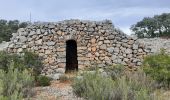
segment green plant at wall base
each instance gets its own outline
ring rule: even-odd
[[[9,53],[2,51],[4,52],[0,52],[0,69],[2,69],[6,71],[8,71],[8,68],[11,61],[15,62],[14,63],[14,68],[17,68],[19,70],[29,69],[33,69],[33,73],[35,76],[40,74],[40,72],[42,68],[42,64],[37,54],[30,52],[26,51],[25,50],[24,55],[11,54],[7,54]]]
[[[114,66],[109,66],[103,70],[110,76],[112,76],[110,77],[114,80],[120,77],[124,74],[124,69],[126,68],[122,65],[112,65]]]
[[[161,53],[153,55],[148,56],[144,59],[143,66],[145,72],[158,82],[161,86],[166,86],[166,87],[168,86],[169,88],[170,82],[170,56],[164,53],[166,52],[162,51],[161,52]]]
[[[72,86],[73,86],[73,92],[77,95],[88,99],[89,100],[111,100],[112,98],[112,94],[109,94],[109,93],[114,85],[113,82],[114,81],[110,78],[104,78],[100,75],[98,73],[92,74],[88,73],[84,73],[83,75],[83,79],[80,79],[76,78]]]
[[[46,76],[41,75],[40,74],[37,78],[36,82],[38,86],[49,86],[50,84],[50,82],[52,79]]]
[[[24,63],[26,67],[33,69],[33,71],[35,75],[39,75],[41,73],[42,65],[41,61],[40,60],[38,55],[34,53],[26,51],[24,53],[23,60],[24,58]]]
[[[32,87],[34,79],[33,78],[31,75],[26,69],[22,71],[20,71],[16,68],[14,68],[14,62],[11,62],[9,67],[8,72],[4,71],[5,70],[0,69],[0,99],[3,100],[22,100],[23,97],[29,97],[30,93],[30,88]]]
[[[151,95],[153,91],[152,86],[152,80],[151,82],[144,73],[140,72],[131,73],[128,75],[125,74],[113,80],[112,78],[108,76],[107,78],[102,76],[97,70],[96,73],[84,73],[80,78],[80,76],[74,79],[72,86],[73,87],[73,91],[76,95],[84,98],[88,100],[154,100]]]
[[[14,68],[18,68],[18,70],[23,70],[27,67],[24,68],[23,66],[25,66],[23,59],[21,58],[22,57],[16,54],[8,54],[7,52],[1,51],[0,54],[0,69],[4,69],[2,70],[8,71],[8,68],[12,60],[14,63]]]

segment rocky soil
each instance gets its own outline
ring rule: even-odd
[[[52,81],[50,86],[44,87],[38,87],[34,88],[36,92],[36,95],[32,98],[30,99],[33,100],[83,100],[82,98],[76,97],[72,91],[71,82],[69,81],[64,82],[56,81]]]

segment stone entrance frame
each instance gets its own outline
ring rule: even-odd
[[[36,53],[44,59],[42,60],[44,67],[42,73],[46,75],[58,73],[65,73],[66,61],[66,41],[71,40],[75,40],[77,44],[77,49],[78,69],[81,70],[90,66],[97,66],[101,68],[104,67],[115,64],[122,64],[126,66],[137,66],[141,65],[142,58],[151,51],[145,49],[143,45],[137,42],[137,38],[133,38],[128,36],[113,26],[111,21],[107,20],[103,21],[91,21],[69,20],[61,21],[61,22],[53,23],[40,23],[29,26],[27,28],[23,28],[19,29],[17,33],[13,33],[13,37],[12,37],[7,50],[12,53],[22,53],[23,50],[31,51]]]

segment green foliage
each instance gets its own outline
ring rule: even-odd
[[[23,70],[24,69],[23,66],[25,66],[23,62],[23,58],[22,60],[19,55],[13,54],[8,54],[7,52],[1,51],[0,54],[0,69],[3,69],[4,71],[8,71],[8,68],[12,60],[14,63],[14,67],[17,68],[19,69],[17,70]]]
[[[50,84],[50,82],[52,79],[46,76],[38,75],[40,76],[38,76],[36,81],[38,86],[49,86]]]
[[[164,53],[164,51],[161,52],[161,53],[153,55],[147,56],[144,60],[143,64],[144,68],[144,71],[154,79],[161,85],[165,86],[169,86],[170,84],[170,56]]]
[[[11,54],[7,54],[9,53],[2,51],[4,52],[0,52],[0,69],[2,69],[6,71],[8,71],[8,68],[11,61],[15,62],[14,63],[14,67],[17,68],[19,69],[17,70],[21,70],[28,69],[28,70],[32,69],[33,71],[34,76],[39,75],[42,67],[42,64],[37,54],[35,54],[31,52],[26,51],[25,50],[24,55]]]
[[[26,69],[22,71],[20,71],[16,68],[14,68],[14,62],[12,61],[9,66],[8,72],[4,71],[5,70],[0,69],[0,99],[3,100],[22,100],[22,99],[25,95],[27,98],[30,94],[30,89],[33,84],[33,78],[30,73]]]
[[[120,78],[124,73],[124,69],[126,68],[122,65],[112,65],[114,66],[109,66],[103,70],[110,76],[111,76],[112,79],[115,80],[118,78]]]
[[[83,77],[77,77],[74,81],[72,86],[73,88],[73,92],[78,96],[83,97],[88,100],[153,100],[151,95],[152,89],[150,88],[151,86],[151,82],[146,80],[148,80],[148,79],[144,73],[137,73],[129,75],[132,76],[131,78],[126,75],[121,76],[117,78],[114,80],[113,81],[111,77],[103,77],[98,71],[95,73],[85,73],[81,76]]]
[[[35,73],[33,73],[35,76],[40,74],[42,69],[42,64],[40,60],[38,55],[32,52],[25,51],[24,53],[23,60],[24,58],[24,63],[27,68],[29,68],[33,69],[33,72]]]
[[[21,23],[17,20],[11,20],[9,21],[2,19],[0,21],[0,43],[3,41],[9,41],[12,36],[12,33],[18,32],[16,31],[20,28],[24,28],[29,24],[27,22],[23,22]]]
[[[134,25],[132,25],[131,30],[135,32],[135,34],[140,38],[149,37],[153,38],[151,37],[160,37],[164,36],[169,37],[170,35],[170,13],[164,13],[161,15],[155,15],[155,16],[151,18],[152,17],[146,17],[141,21],[138,22]]]
[[[88,99],[89,100],[113,100],[112,94],[109,93],[112,91],[113,85],[114,87],[113,80],[110,78],[103,78],[100,74],[96,73],[95,74],[89,73],[84,73],[82,79],[76,78],[72,86],[73,86],[73,92],[77,95]]]

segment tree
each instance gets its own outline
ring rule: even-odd
[[[12,33],[18,32],[16,31],[20,28],[24,28],[29,24],[26,22],[21,22],[21,23],[17,20],[11,20],[9,21],[2,19],[0,21],[0,43],[3,41],[9,41],[12,36]]]
[[[131,26],[131,29],[139,38],[150,37],[150,38],[155,37],[170,36],[170,13],[164,13],[161,15],[156,15],[153,17],[146,17],[141,21],[137,22],[136,24]]]

